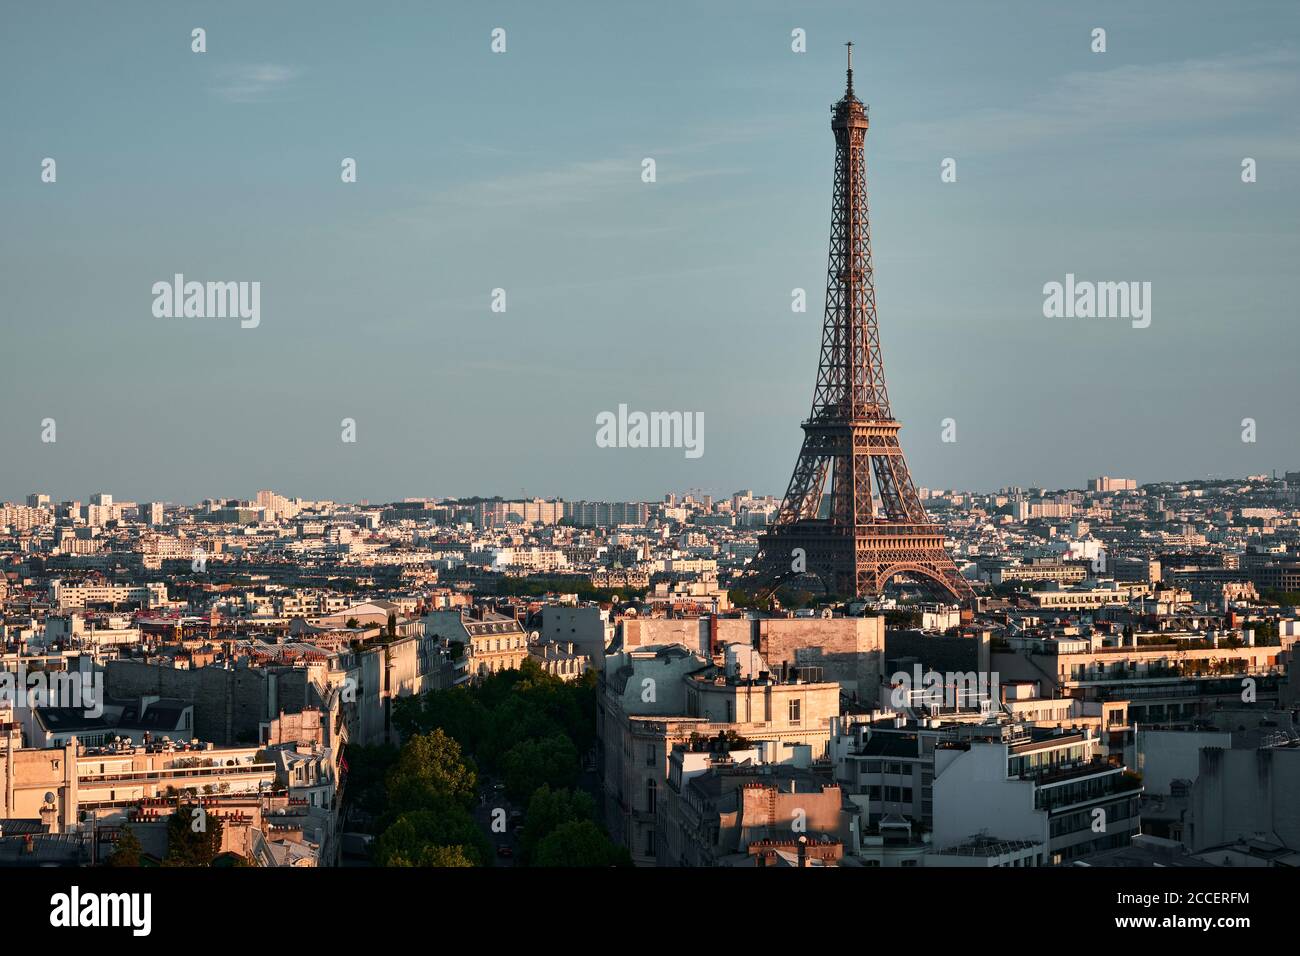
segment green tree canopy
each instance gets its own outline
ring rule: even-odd
[[[382,866],[484,866],[489,859],[490,845],[467,810],[445,795],[431,802],[428,808],[401,814],[375,841],[374,862]],[[466,862],[454,862],[459,858]]]
[[[531,861],[538,843],[562,824],[574,821],[595,820],[596,808],[593,798],[584,791],[561,789],[555,790],[544,784],[533,792],[526,811],[524,833],[521,842],[521,858],[526,864]]]
[[[111,867],[140,867],[143,850],[139,839],[129,827],[123,826],[120,831],[112,852],[105,861],[105,865]]]
[[[416,735],[408,739],[401,749],[396,762],[387,774],[388,814],[390,818],[407,811],[423,809],[437,798],[444,796],[466,807],[471,806],[476,796],[477,774],[463,756],[460,745],[440,728],[429,733]]]
[[[572,740],[564,736],[555,735],[540,739],[522,739],[501,756],[500,767],[503,781],[511,798],[520,801],[527,800],[540,786],[547,785],[555,789],[575,786],[580,769],[577,751]]]
[[[223,824],[219,817],[194,804],[181,803],[171,816],[167,826],[168,846],[164,861],[164,866],[209,867],[221,851]]]
[[[632,865],[627,849],[615,846],[594,822],[588,820],[564,822],[539,842],[534,853],[532,865],[540,867],[603,867]]]
[[[477,764],[492,772],[500,769],[499,763],[504,754],[524,738],[569,737],[580,754],[591,747],[595,739],[596,681],[594,671],[575,682],[566,682],[543,671],[533,660],[525,660],[520,669],[495,673],[473,686],[463,686],[397,700],[394,709],[394,725],[402,735],[421,734],[440,728],[458,741],[466,753],[472,753]]]

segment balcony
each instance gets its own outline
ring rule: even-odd
[[[1087,761],[1077,761],[1063,765],[1054,765],[1039,769],[1021,772],[1019,779],[1032,780],[1041,787],[1050,786],[1066,781],[1100,774],[1110,771],[1121,771],[1122,767],[1104,759],[1099,758]]]
[[[1036,809],[1057,813],[1066,808],[1077,807],[1127,796],[1136,797],[1144,790],[1140,777],[1119,766],[1102,761],[1095,761],[1087,764],[1045,775],[1035,781],[1040,786],[1035,796]]]

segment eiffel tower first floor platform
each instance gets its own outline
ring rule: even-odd
[[[879,596],[890,579],[900,575],[915,578],[937,595],[961,603],[973,602],[974,592],[946,550],[943,531],[940,525],[885,522],[859,523],[853,533],[827,519],[801,519],[775,527],[759,537],[760,548],[747,583],[767,595],[783,584],[804,575],[817,576],[828,594],[862,597]]]

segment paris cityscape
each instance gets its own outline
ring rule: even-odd
[[[662,30],[635,16],[548,21],[516,4],[452,57],[481,90],[438,93],[480,108],[535,80],[518,113],[536,153],[506,145],[506,126],[385,134],[361,108],[305,186],[268,154],[211,189],[195,224],[147,228],[82,167],[103,161],[136,196],[170,196],[210,160],[169,145],[136,176],[124,133],[102,130],[102,154],[18,116],[29,184],[14,192],[23,252],[1,272],[16,317],[52,268],[101,285],[130,345],[92,327],[67,294],[38,328],[5,318],[12,373],[0,434],[1,869],[43,873],[32,904],[51,928],[113,928],[146,937],[188,884],[147,875],[165,869],[359,872],[413,901],[424,878],[459,896],[481,870],[524,888],[530,870],[909,869],[919,878],[1076,880],[1105,928],[1250,929],[1267,912],[1272,869],[1300,867],[1300,427],[1293,414],[1296,130],[1284,119],[1300,86],[1295,49],[1266,42],[1297,17],[1264,1],[1254,22],[1150,36],[1154,15],[1103,3],[1026,15],[1029,30],[1071,51],[988,68],[991,97],[948,124],[926,115],[919,70],[847,4],[810,13],[765,3],[722,64],[682,67],[695,97],[753,87],[745,110],[653,116],[650,133],[605,159],[576,129],[563,168],[547,167],[546,92],[569,91],[550,116],[627,138],[616,89],[579,93],[537,47],[556,30]],[[201,69],[219,134],[251,124],[272,144],[278,123],[332,95],[345,115],[358,103],[315,68],[274,63],[245,29],[249,14],[193,5],[148,28],[167,70]],[[1008,171],[1105,115],[1115,127],[1062,162],[1082,218],[1051,250],[1046,179]],[[1235,234],[1218,275],[1188,277],[1180,246],[1187,197],[1203,194]],[[1109,141],[1186,161],[1166,178],[1112,183]],[[402,16],[359,27],[369,64],[409,42]],[[654,55],[597,44],[591,63],[627,62],[629,100],[658,96],[636,71]],[[970,4],[947,27],[992,43],[1007,6]],[[1223,153],[1190,115],[1195,100],[1244,119]],[[909,908],[928,890],[879,873],[844,877]],[[81,249],[121,226],[121,247],[79,273]],[[1167,219],[1120,226],[1115,210],[1149,199]],[[759,42],[773,46],[756,75],[726,76]],[[33,13],[9,24],[38,44],[55,26]],[[430,315],[392,278],[423,272]],[[1045,86],[1013,108],[1019,69]],[[881,17],[900,36],[919,28],[914,11]],[[320,27],[327,50],[347,48],[347,30]]]

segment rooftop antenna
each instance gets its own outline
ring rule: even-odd
[[[846,91],[849,96],[853,95],[853,82],[852,55],[853,41],[847,41],[845,45],[847,49],[847,78]]]

